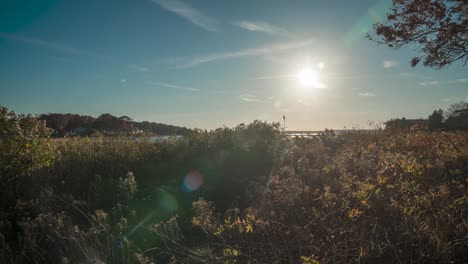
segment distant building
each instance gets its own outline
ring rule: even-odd
[[[385,123],[385,128],[389,130],[398,129],[424,129],[424,130],[428,128],[429,123],[427,119],[411,119],[401,118],[403,119],[396,118],[398,119],[393,119],[386,122]]]

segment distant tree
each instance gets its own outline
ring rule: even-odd
[[[389,120],[384,123],[385,125],[385,129],[388,130],[403,130],[407,129],[418,130],[426,130],[428,127],[428,120],[424,119],[406,119],[404,116],[402,119],[398,118]]]
[[[72,116],[69,121],[66,128],[67,131],[71,131],[78,128],[83,128],[88,130],[91,129],[92,125],[92,124],[94,121],[96,119],[90,116],[83,116],[75,114],[75,115]]]
[[[135,127],[141,130],[147,134],[150,133],[154,133],[152,129],[152,123],[148,121],[143,121],[141,122],[135,122],[133,123]]]
[[[66,114],[53,113],[49,114],[43,114],[39,116],[39,120],[43,120],[46,122],[46,126],[52,129],[58,133],[63,135],[68,124],[68,123],[72,117],[72,115],[70,114]]]
[[[126,116],[122,116],[118,118],[121,120],[128,121],[128,122],[132,122],[134,120],[130,117]]]
[[[390,47],[399,48],[411,44],[417,45],[422,53],[422,54],[413,58],[410,63],[414,67],[422,60],[424,65],[438,69],[442,68],[456,61],[462,61],[465,65],[468,59],[468,0],[392,0],[393,5],[385,23],[378,23],[374,25],[374,33],[368,34],[368,38],[381,44],[385,44]]]
[[[432,114],[428,117],[428,126],[430,130],[435,130],[443,128],[444,122],[443,124],[444,119],[443,110],[439,109],[440,110],[434,110]]]
[[[106,114],[102,114],[96,119],[101,120],[111,120],[116,119],[118,118],[108,113],[104,113]]]
[[[449,106],[446,112],[447,114],[447,118],[451,116],[455,116],[460,114],[462,110],[468,109],[468,102],[462,101],[455,103]]]
[[[463,102],[463,101],[451,105],[447,110],[447,116],[445,121],[445,125],[447,129],[456,130],[468,130],[468,102]]]
[[[95,121],[93,125],[93,128],[100,130],[111,131],[116,131],[120,128],[119,127],[120,120],[116,117],[108,113],[104,114],[101,114]]]
[[[134,121],[131,117],[125,116],[117,117],[108,113],[102,114],[96,118],[89,116],[84,116],[76,114],[65,114],[53,113],[51,114],[42,114],[38,116],[38,119],[46,122],[46,126],[54,130],[55,131],[54,136],[63,136],[68,135],[72,132],[76,133],[77,129],[83,134],[87,134],[98,131],[103,132],[127,132],[132,131],[135,127],[147,133],[152,133],[164,135],[173,134],[183,135],[191,131],[185,127],[181,127],[146,121],[138,122]]]

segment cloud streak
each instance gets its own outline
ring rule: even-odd
[[[369,92],[365,92],[361,93],[358,93],[358,96],[363,97],[375,97],[376,95],[376,94]]]
[[[173,84],[162,82],[150,82],[151,85],[163,87],[172,89],[177,90],[181,90],[193,92],[199,92],[200,90],[200,89],[187,86],[184,86]]]
[[[461,84],[468,83],[468,78],[461,78],[459,79],[458,79],[442,81],[433,80],[429,81],[418,82],[418,85],[425,86],[434,86],[444,84]]]
[[[241,100],[247,102],[261,102],[261,100],[257,97],[255,95],[249,94],[241,94],[240,97]]]
[[[449,81],[449,83],[454,84],[463,83],[468,82],[468,78],[463,78],[465,79],[457,79]]]
[[[214,20],[204,15],[198,10],[181,1],[177,0],[151,0],[160,6],[160,7],[177,15],[191,23],[205,30],[210,31],[215,31],[213,32],[219,31],[218,23]]]
[[[442,101],[447,103],[452,102],[457,102],[461,101],[468,102],[468,96],[464,98],[460,97],[452,97],[454,96],[451,97],[443,98]]]
[[[307,101],[303,99],[299,99],[297,102],[300,104],[305,106],[308,107],[312,106],[312,103]]]
[[[49,49],[61,52],[76,55],[82,55],[103,58],[107,57],[96,54],[84,51],[71,47],[50,42],[35,38],[12,34],[8,34],[0,31],[0,38],[5,39],[11,41],[20,42]]]
[[[78,56],[82,56],[106,61],[111,61],[115,63],[119,63],[119,61],[113,57],[86,51],[72,47],[44,40],[21,35],[11,34],[0,32],[0,39],[4,39],[10,41],[19,42],[34,46],[41,47],[47,49],[53,50],[61,53]],[[149,68],[137,65],[131,64],[125,64],[126,67],[137,71],[144,72],[148,72]],[[60,58],[60,60],[64,60],[64,58]]]
[[[232,21],[231,24],[238,27],[248,31],[266,33],[264,34],[275,35],[280,35],[284,36],[288,34],[287,30],[284,29],[273,25],[266,22],[258,21]]]
[[[198,57],[190,59],[174,59],[177,68],[189,68],[198,65],[217,61],[233,59],[245,57],[253,57],[272,54],[305,47],[309,46],[314,42],[310,39],[297,42],[292,42],[284,43],[261,47],[256,48],[252,48],[234,51],[222,53],[216,53]]]
[[[390,68],[392,68],[398,66],[398,62],[394,60],[384,60],[383,63],[383,67],[387,69]]]
[[[137,65],[131,64],[132,65],[128,65],[128,67],[134,70],[141,72],[149,72],[150,69],[147,67]]]
[[[438,81],[426,81],[422,82],[417,83],[422,86],[431,86],[438,85],[441,83]]]
[[[280,79],[290,79],[296,77],[296,75],[290,74],[284,74],[282,75],[277,75],[261,76],[253,78],[253,80],[263,80]]]

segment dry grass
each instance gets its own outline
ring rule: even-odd
[[[55,162],[20,179],[18,183],[21,191],[17,200],[0,212],[0,258],[3,263],[147,263],[154,261],[160,263],[425,263],[462,263],[468,251],[468,225],[466,219],[468,208],[467,178],[468,172],[468,132],[447,133],[416,131],[392,133],[327,133],[319,137],[291,139],[283,135],[279,126],[257,122],[231,129],[225,128],[210,132],[197,131],[178,142],[152,143],[129,140],[105,141],[71,139],[56,144]],[[187,192],[181,187],[185,174],[195,170],[205,179],[202,187],[194,192]]]

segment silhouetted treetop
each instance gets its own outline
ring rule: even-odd
[[[374,32],[368,35],[369,39],[390,47],[399,48],[411,44],[415,45],[420,49],[421,54],[411,59],[411,64],[414,68],[421,60],[425,66],[438,69],[442,68],[456,61],[461,61],[466,64],[468,57],[468,1],[464,0],[392,0],[392,9],[387,15],[387,20],[383,23],[378,23],[374,25]]]
[[[443,124],[444,119],[443,110],[441,109],[437,110],[434,110],[432,114],[428,117],[428,123],[429,129],[433,130],[442,129],[444,126],[444,122]]]
[[[59,136],[81,134],[91,134],[97,131],[108,133],[127,133],[136,134],[147,133],[164,135],[177,134],[186,134],[189,130],[188,128],[145,121],[140,122],[134,121],[130,116],[125,116],[117,117],[108,113],[102,114],[97,118],[90,116],[85,116],[74,114],[48,113],[50,114],[42,114],[38,116],[38,119],[46,122],[47,127],[53,129],[55,136]]]

